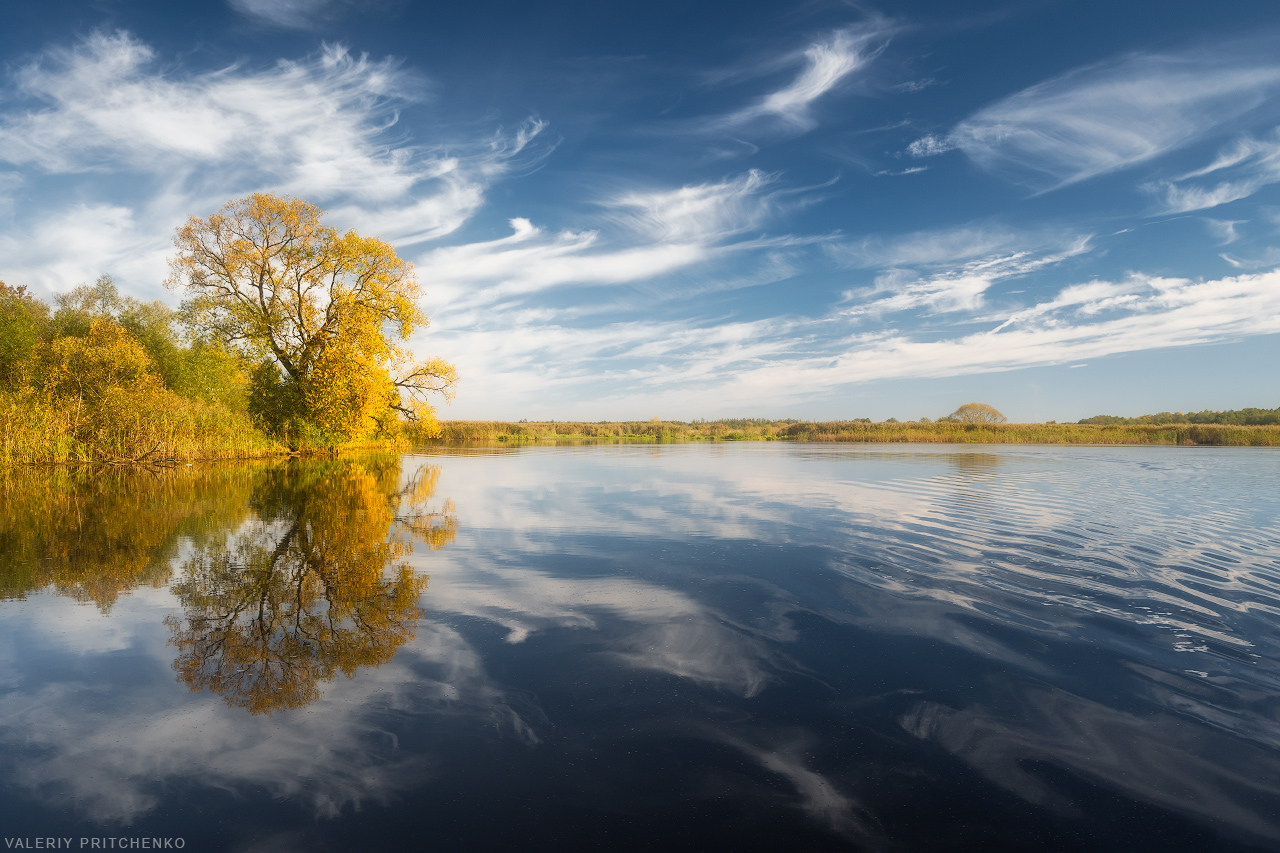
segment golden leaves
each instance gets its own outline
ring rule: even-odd
[[[393,342],[406,339],[428,320],[417,305],[419,286],[411,264],[399,258],[387,242],[349,232],[342,234],[322,223],[320,209],[299,199],[256,194],[230,202],[208,219],[193,217],[177,232],[178,255],[170,261],[171,275],[166,284],[185,289],[189,296],[182,309],[193,327],[226,343],[271,358],[284,370],[286,383],[297,383],[304,409],[295,415],[344,440],[359,439],[377,429],[392,409],[413,418],[416,409],[408,403],[429,393],[451,394],[457,376],[453,367],[436,358],[403,372],[408,355]]]
[[[152,361],[140,343],[112,318],[100,316],[93,319],[88,337],[67,336],[55,339],[48,346],[46,357],[46,389],[58,396],[87,398],[93,401],[101,401],[112,388],[130,391],[153,391],[161,388],[160,378],[154,374]]]

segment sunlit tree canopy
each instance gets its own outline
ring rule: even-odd
[[[434,422],[434,413],[425,398],[434,392],[450,398],[457,378],[454,367],[439,359],[416,361],[399,343],[428,321],[417,302],[421,292],[411,264],[399,258],[389,243],[323,225],[321,209],[299,199],[256,194],[230,202],[208,218],[193,217],[178,231],[169,284],[188,294],[182,310],[193,329],[263,360],[251,383],[250,409],[262,425],[281,435],[314,428],[344,441],[370,436],[398,416]]]

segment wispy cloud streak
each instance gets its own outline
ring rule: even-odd
[[[308,29],[333,15],[335,6],[352,5],[341,0],[272,0],[229,0],[230,5],[237,11],[246,16],[261,23],[289,29]]]
[[[837,311],[819,318],[781,317],[749,322],[627,321],[589,329],[574,329],[550,324],[478,329],[469,334],[469,352],[475,359],[480,384],[500,388],[503,395],[538,411],[538,400],[549,395],[575,399],[574,416],[591,417],[598,407],[623,404],[640,409],[702,413],[710,401],[720,410],[758,405],[760,399],[782,407],[873,381],[970,375],[1065,363],[1136,351],[1217,343],[1280,332],[1280,270],[1204,281],[1136,276],[1117,282],[1096,281],[1063,288],[1050,298],[995,313],[977,303],[952,306],[955,321],[940,334],[911,324],[863,330],[861,311]],[[937,311],[939,296],[928,292],[908,294],[914,305],[901,305],[901,311]]]
[[[863,68],[877,56],[887,43],[888,29],[881,22],[834,31],[825,39],[813,43],[801,53],[796,54],[795,59],[803,63],[803,69],[789,84],[765,95],[746,107],[710,122],[710,126],[719,129],[761,121],[773,122],[793,131],[804,132],[818,125],[812,113],[816,101],[845,82],[850,75]]]
[[[1023,90],[975,113],[944,137],[928,136],[914,142],[907,151],[914,156],[930,156],[957,147],[984,168],[1044,192],[1138,164],[1205,137],[1268,101],[1280,87],[1280,65],[1269,59],[1250,58],[1225,50],[1192,52],[1174,55],[1139,55],[1083,68]]]
[[[934,338],[886,330],[850,339],[844,352],[835,357],[774,364],[740,376],[739,381],[759,393],[769,388],[836,386],[887,378],[938,377],[1010,370],[1143,350],[1222,342],[1248,336],[1280,332],[1280,270],[1267,273],[1204,281],[1136,276],[1121,282],[1095,282],[1063,288],[1054,298],[1011,313],[993,329],[959,336]]]
[[[831,247],[832,254],[850,266],[883,268],[873,287],[846,290],[842,299],[851,305],[840,312],[844,317],[881,317],[886,314],[921,309],[930,314],[973,312],[983,306],[985,292],[999,281],[1022,277],[1086,253],[1092,248],[1090,235],[1026,235],[1004,229],[967,227],[947,231],[917,233],[888,242],[867,239],[855,244]]]
[[[501,239],[435,249],[420,258],[418,265],[445,310],[489,304],[497,300],[569,285],[600,287],[645,281],[737,252],[786,245],[792,239],[750,236],[786,203],[772,186],[777,178],[754,171],[719,182],[686,186],[676,189],[630,190],[602,200],[599,204],[612,240],[599,229],[548,234],[525,218],[511,219],[512,234]]]
[[[1190,172],[1172,180],[1148,184],[1147,189],[1162,197],[1161,213],[1181,213],[1209,209],[1251,196],[1265,186],[1280,182],[1280,127],[1267,139],[1241,138],[1222,151],[1214,161],[1203,168]],[[1212,175],[1223,175],[1227,179],[1208,185],[1199,180]]]

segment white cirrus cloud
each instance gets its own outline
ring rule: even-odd
[[[1237,241],[1240,236],[1236,229],[1237,225],[1245,224],[1248,220],[1220,220],[1206,217],[1205,223],[1208,230],[1213,237],[1219,241],[1219,245],[1226,245]]]
[[[821,388],[889,378],[939,377],[1011,370],[1032,366],[1058,364],[1135,351],[1215,343],[1280,332],[1280,271],[1203,281],[1135,275],[1122,282],[1092,282],[1063,288],[1054,298],[1010,313],[993,329],[952,337],[931,338],[888,330],[849,338],[842,352],[821,358],[777,362],[740,375],[736,380],[759,394],[767,388]]]
[[[1280,65],[1271,58],[1255,58],[1248,52],[1222,50],[1163,55],[1138,55],[1082,68],[1023,90],[982,109],[955,127],[944,139],[925,137],[908,148],[916,156],[938,153],[956,146],[982,167],[1044,192],[1138,164],[1202,139],[1266,103],[1280,88]]]
[[[598,418],[602,412],[630,418],[656,411],[696,413],[740,409],[768,400],[775,406],[801,405],[867,382],[980,374],[1083,361],[1129,352],[1227,342],[1280,332],[1280,269],[1262,273],[1202,281],[1136,275],[1120,281],[1095,281],[1069,286],[1032,304],[995,311],[966,296],[962,283],[931,284],[903,293],[882,294],[874,298],[900,301],[880,308],[935,312],[946,309],[951,323],[940,331],[914,324],[861,330],[865,312],[838,307],[822,317],[778,316],[744,322],[714,318],[661,321],[633,319],[578,329],[556,318],[517,317],[498,312],[460,334],[451,328],[434,339],[467,367],[468,383],[457,403],[472,411],[456,415],[502,416],[483,407],[486,399],[502,400],[532,416]],[[1008,260],[1009,265],[1040,263],[1050,256]]]
[[[254,20],[279,27],[293,29],[308,29],[333,16],[338,7],[352,4],[333,0],[229,0],[229,5],[238,12]]]
[[[941,231],[919,232],[888,240],[868,238],[856,243],[830,247],[831,254],[847,266],[884,269],[871,287],[846,290],[843,301],[854,304],[840,312],[847,318],[862,317],[919,309],[934,314],[977,311],[983,304],[986,291],[998,281],[1021,277],[1091,251],[1091,235],[1051,233],[1032,235],[1003,228],[970,226]]]
[[[1267,140],[1247,136],[1237,140],[1221,152],[1209,165],[1170,180],[1148,184],[1145,188],[1163,198],[1160,213],[1182,213],[1209,209],[1251,196],[1265,186],[1280,182],[1280,127]],[[1215,183],[1205,183],[1202,179],[1212,175],[1226,178]]]
[[[1235,269],[1254,270],[1269,268],[1273,268],[1280,265],[1280,248],[1274,247],[1268,247],[1259,257],[1251,258],[1242,258],[1224,252],[1219,256]]]
[[[909,144],[906,150],[909,155],[916,158],[935,156],[955,149],[957,146],[945,136],[941,137],[931,134],[920,138]]]
[[[154,223],[139,221],[138,212],[129,206],[106,203],[78,203],[63,207],[4,230],[0,237],[0,278],[49,293],[80,283],[90,282],[106,271],[122,281],[151,282],[157,287],[149,291],[139,290],[154,298],[159,295],[158,285],[166,275],[165,253],[171,249],[171,230],[154,228]]]
[[[66,48],[50,49],[12,74],[0,105],[0,162],[12,163],[23,184],[7,179],[2,185],[33,195],[21,221],[8,223],[4,273],[47,290],[61,289],[105,271],[124,275],[124,284],[154,289],[162,275],[128,282],[129,269],[159,270],[174,227],[191,213],[206,214],[230,198],[255,190],[295,195],[329,206],[336,225],[362,228],[404,246],[452,233],[480,209],[490,186],[515,169],[529,168],[551,149],[535,142],[547,125],[534,119],[512,130],[446,144],[417,145],[398,128],[399,110],[424,96],[425,84],[390,60],[375,61],[329,44],[312,57],[256,69],[238,65],[195,72],[164,66],[153,49],[128,32],[96,32]],[[87,232],[112,237],[111,246],[86,245],[73,263],[64,252],[45,252],[52,234],[76,214],[56,194],[38,195],[31,188],[52,174],[73,185],[79,206],[109,212]],[[89,265],[92,276],[70,269]]]
[[[1050,240],[994,224],[977,224],[937,230],[921,231],[890,237],[869,237],[856,241],[830,245],[828,250],[842,266],[857,268],[947,267],[992,254],[1039,246]]]
[[[510,220],[512,234],[498,239],[435,249],[419,258],[416,264],[424,279],[432,283],[433,299],[445,309],[454,311],[567,285],[586,285],[596,288],[645,281],[747,250],[775,248],[805,241],[799,238],[754,236],[750,235],[785,207],[799,203],[784,190],[772,189],[777,177],[753,170],[731,179],[676,188],[622,191],[599,202],[604,229],[547,233],[522,216]]]
[[[26,110],[8,109],[0,126],[0,148],[6,161],[54,173],[73,173],[112,169],[155,173],[215,166],[274,173],[280,187],[314,193],[333,193],[360,187],[373,198],[404,192],[413,182],[434,176],[442,168],[439,158],[412,159],[381,144],[386,128],[395,121],[394,100],[411,96],[411,81],[390,62],[353,56],[342,47],[326,46],[317,57],[303,62],[281,61],[271,68],[256,72],[235,66],[183,76],[160,68],[155,51],[126,31],[109,34],[98,32],[69,48],[50,50],[17,73],[11,100],[27,103]]]
[[[775,122],[794,131],[808,131],[817,125],[812,113],[815,102],[847,81],[850,75],[863,68],[877,56],[887,43],[888,29],[881,21],[865,25],[845,28],[833,32],[795,55],[793,61],[803,63],[802,70],[786,85],[763,96],[750,105],[711,122],[717,128],[744,124],[762,120]]]

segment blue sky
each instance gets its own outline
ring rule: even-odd
[[[325,207],[331,223],[387,239],[418,268],[432,325],[412,341],[417,352],[455,361],[463,379],[446,418],[937,417],[972,399],[993,403],[1016,421],[1280,404],[1280,6],[1268,3],[662,3],[413,3],[406,0],[228,0],[208,2],[50,2],[0,5],[0,279],[50,295],[109,272],[129,294],[177,302],[163,286],[175,226],[255,190],[298,195]]]

